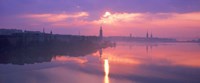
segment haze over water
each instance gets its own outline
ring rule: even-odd
[[[0,82],[3,83],[63,83],[139,83],[153,83],[157,82],[168,83],[189,83],[187,82],[196,83],[200,82],[199,78],[200,72],[200,45],[195,43],[150,43],[152,44],[144,43],[132,43],[118,42],[116,47],[101,49],[88,55],[76,57],[72,56],[64,55],[57,55],[51,58],[51,62],[45,62],[30,64],[18,65],[10,63],[11,64],[6,64],[0,63]],[[47,50],[43,52],[48,52]]]

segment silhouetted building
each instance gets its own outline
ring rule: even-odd
[[[0,35],[11,35],[15,33],[22,33],[23,31],[22,30],[12,29],[0,29]]]

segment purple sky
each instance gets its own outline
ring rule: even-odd
[[[104,29],[104,33],[106,36],[115,35],[127,35],[127,36],[131,33],[136,36],[145,36],[146,31],[152,32],[156,36],[164,37],[183,38],[200,38],[200,26],[196,23],[200,22],[200,0],[0,0],[0,28],[12,28],[32,30],[39,30],[41,31],[44,26],[47,31],[53,30],[54,33],[65,34],[77,34],[80,30],[82,35],[98,35],[99,27],[103,18],[104,12],[110,12],[111,14],[110,19],[104,19],[104,23],[103,25]],[[108,20],[113,22],[105,23],[109,21]],[[127,26],[121,26],[125,24]]]

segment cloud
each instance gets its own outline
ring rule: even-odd
[[[77,12],[79,13],[71,14],[64,13],[56,14],[50,14],[52,13],[44,14],[32,14],[24,15],[23,17],[30,19],[31,19],[43,22],[58,22],[65,21],[69,19],[76,19],[89,16],[90,15],[86,12]]]
[[[148,27],[155,27],[155,26],[159,28],[166,28],[173,27],[175,26],[180,28],[183,27],[200,27],[199,23],[200,21],[200,12],[194,12],[190,13],[114,13],[107,17],[103,17],[103,16],[98,20],[94,21],[97,23],[102,23],[102,22],[106,25],[118,27],[124,27],[122,26],[129,27],[146,27],[148,24]]]
[[[103,22],[104,35],[108,36],[115,35],[128,35],[128,33],[135,33],[132,35],[138,36],[142,36],[148,30],[152,30],[154,35],[158,35],[162,37],[171,37],[175,38],[184,37],[190,37],[192,36],[193,38],[198,37],[200,28],[199,21],[200,23],[200,12],[179,13],[175,12],[169,13],[149,13],[151,12],[146,13],[124,12],[108,11],[106,12],[110,12],[108,16],[103,16],[106,14],[102,14],[99,16],[94,16],[97,18],[93,19],[89,19],[94,17],[93,13],[85,12],[64,13],[40,13],[36,14],[34,13],[18,15],[21,16],[17,19],[22,18],[22,19],[14,23],[20,22],[24,24],[25,25],[30,25],[31,27],[39,27],[44,26],[57,28],[63,28],[68,29],[70,28],[76,30],[73,32],[77,32],[77,30],[81,30],[81,32],[85,35],[94,35],[98,33],[99,27]],[[61,33],[61,31],[57,31],[57,33]],[[72,34],[71,32],[66,32],[64,33],[68,33]],[[29,24],[38,24],[36,25],[31,25]]]
[[[49,0],[48,2],[43,0],[21,0],[17,1],[9,0],[0,0],[0,18],[3,20],[0,20],[0,28],[12,28],[23,29],[38,30],[42,30],[42,27],[52,27],[56,28],[58,34],[62,33],[63,29],[67,29],[72,28],[70,29],[85,31],[86,35],[91,35],[86,33],[91,33],[96,34],[95,30],[97,32],[103,20],[104,21],[103,26],[105,31],[103,32],[107,35],[127,35],[127,33],[133,33],[139,36],[143,36],[147,30],[152,30],[157,35],[161,35],[168,34],[164,37],[173,37],[177,35],[182,36],[188,36],[199,37],[200,26],[199,24],[200,1],[198,0],[147,0],[114,0],[116,1],[108,0],[55,0]],[[110,17],[104,18],[102,14],[107,11],[112,13]],[[66,31],[66,33],[73,33],[70,31]],[[62,28],[62,30],[57,30],[58,28]],[[76,27],[76,29],[73,28]]]
[[[106,14],[102,17],[100,19],[99,21],[98,19],[99,23],[103,22],[101,23],[110,24],[114,24],[118,22],[130,22],[135,20],[139,20],[141,19],[137,19],[143,14],[137,13],[116,13],[112,14],[108,15],[110,16],[104,17]]]
[[[152,18],[151,22],[150,23],[152,26],[160,28],[174,28],[179,29],[183,28],[181,29],[186,28],[199,28],[200,26],[199,24],[200,20],[200,12],[194,12],[190,13],[172,13],[156,14],[155,17],[157,18]],[[166,18],[162,18],[162,16],[166,16]]]
[[[200,18],[200,12],[181,13],[171,12],[173,13],[138,13],[130,12],[132,13],[126,12],[115,12],[108,16],[110,17],[103,17],[103,14],[100,18],[100,19],[92,21],[94,22],[92,23],[97,25],[95,26],[99,26],[102,22],[105,32],[105,34],[110,35],[128,35],[128,33],[134,33],[134,35],[138,35],[139,36],[144,35],[144,34],[147,30],[151,30],[156,35],[158,35],[162,37],[183,38],[194,38],[198,36],[199,35],[198,31],[200,31],[200,24],[199,26]]]
[[[65,27],[80,26],[78,27],[87,26],[98,26],[103,23],[104,26],[111,27],[120,28],[124,27],[129,28],[139,28],[137,27],[146,28],[175,28],[173,27],[180,28],[186,28],[190,27],[193,28],[195,27],[196,28],[200,27],[199,23],[200,21],[200,12],[182,13],[137,13],[119,12],[109,13],[109,14],[110,15],[105,17],[105,16],[108,12],[103,15],[102,15],[97,19],[92,20],[88,20],[88,18],[92,18],[91,17],[88,12],[78,12],[70,14],[66,13],[52,14],[51,13],[45,14],[47,13],[41,14],[28,14],[22,17],[39,23],[44,22],[49,22],[52,26],[59,27]]]
[[[116,1],[108,0],[83,0],[79,1],[69,0],[50,0],[47,2],[48,1],[38,0],[22,0],[18,1],[8,0],[0,0],[0,11],[1,11],[0,15],[6,15],[4,16],[28,13],[54,13],[66,11],[69,12],[86,11],[91,13],[94,12],[98,11],[98,12],[102,11],[109,10],[120,12],[137,12],[144,13],[148,12],[155,13],[166,12],[164,13],[177,12],[181,13],[190,12],[196,12],[200,11],[199,6],[200,8],[200,1],[198,0],[161,0],[163,1],[157,0],[147,0],[149,1],[143,0],[114,0]]]

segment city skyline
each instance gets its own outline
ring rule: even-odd
[[[142,0],[127,0],[123,1],[119,0],[113,1],[108,1],[104,0],[98,1],[97,0],[91,1],[87,0],[85,1],[71,0],[64,1],[66,0],[57,0],[59,1],[49,0],[48,2],[39,0],[22,0],[18,1],[6,0],[0,0],[0,12],[1,10],[0,16],[2,19],[0,22],[0,28],[11,29],[33,30],[40,31],[44,28],[48,32],[52,31],[57,34],[70,34],[74,35],[79,34],[79,30],[81,35],[98,35],[98,32],[101,25],[102,24],[103,31],[105,36],[128,36],[131,34],[134,36],[145,36],[147,31],[158,37],[167,37],[181,39],[190,39],[199,38],[200,34],[200,24],[199,26],[200,18],[200,5],[199,7],[200,1],[198,0],[175,0],[177,1],[171,0],[161,0],[163,1],[155,0],[144,1]]]

